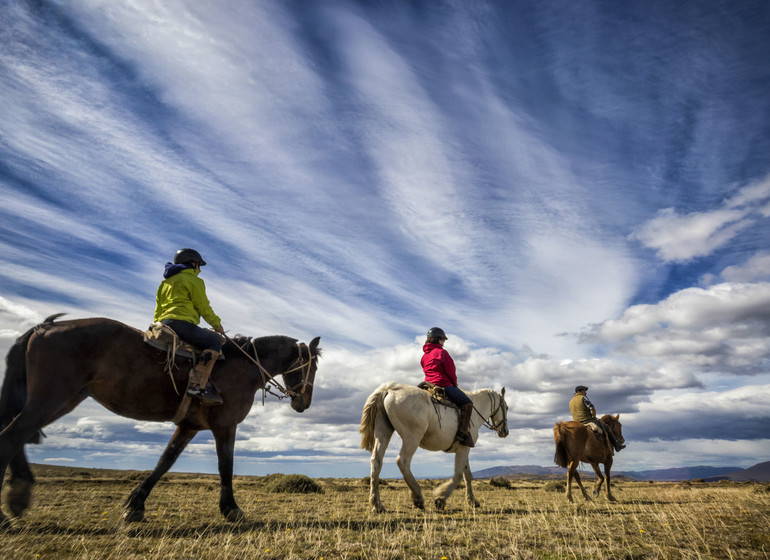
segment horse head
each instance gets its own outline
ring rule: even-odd
[[[291,399],[291,405],[294,410],[301,413],[310,406],[312,399],[313,386],[318,364],[318,360],[321,356],[321,350],[318,346],[321,337],[315,337],[309,345],[297,342],[296,347],[296,356],[291,364],[282,374],[287,391]]]
[[[625,442],[624,438],[622,434],[622,425],[619,420],[619,414],[613,416],[611,415],[604,415],[601,419],[614,435],[617,441],[621,444]]]
[[[508,436],[509,432],[507,424],[507,418],[508,406],[505,400],[505,389],[503,386],[501,393],[492,392],[498,400],[497,404],[494,405],[490,417],[490,422],[492,429],[494,429],[500,438],[504,438]]]

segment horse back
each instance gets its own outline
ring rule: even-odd
[[[402,439],[414,438],[419,442],[419,446],[428,450],[435,451],[447,449],[452,445],[457,428],[457,415],[456,410],[434,403],[427,392],[415,386],[404,384],[393,384],[389,389],[383,404],[389,420]]]
[[[144,343],[142,331],[111,319],[103,318],[87,318],[43,324],[31,336],[27,349],[27,381],[30,398],[35,398],[37,403],[44,403],[54,395],[75,399],[90,396],[112,411],[125,416],[146,420],[164,419],[173,413],[179,397],[175,394],[171,380],[164,371],[165,353]],[[189,364],[178,363],[179,369],[175,374],[175,384],[184,387]]]

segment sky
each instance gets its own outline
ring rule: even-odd
[[[152,322],[155,292],[166,264],[180,247],[195,247],[208,263],[202,273],[213,308],[231,335],[287,335],[307,342],[319,335],[324,352],[310,409],[300,415],[271,395],[259,395],[238,431],[235,474],[299,473],[315,476],[368,476],[370,455],[360,448],[359,423],[364,400],[383,382],[421,382],[421,347],[430,326],[444,328],[462,389],[506,388],[511,433],[505,440],[484,429],[470,457],[472,471],[503,465],[553,465],[553,424],[569,418],[568,403],[577,384],[586,384],[599,414],[620,414],[628,448],[615,456],[615,471],[700,465],[747,467],[770,459],[770,56],[770,6],[765,0],[678,2],[467,1],[239,0],[34,1],[0,0],[0,351],[5,354],[15,338],[53,312],[70,318],[105,316],[143,330]],[[174,427],[119,417],[90,400],[48,427],[43,445],[26,447],[32,462],[101,468],[152,469]],[[216,472],[215,449],[210,434],[200,433],[173,470]],[[453,457],[420,450],[412,463],[416,476],[448,476]],[[395,478],[399,439],[393,438],[382,475]]]

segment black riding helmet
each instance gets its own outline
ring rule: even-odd
[[[427,338],[433,338],[442,339],[446,340],[447,338],[446,334],[440,327],[434,327],[429,330],[427,334]]]
[[[201,256],[200,253],[193,249],[189,248],[185,248],[178,250],[174,258],[174,264],[186,264],[190,263],[197,264],[200,266],[205,266],[206,263]]]

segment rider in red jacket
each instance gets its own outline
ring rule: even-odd
[[[455,364],[449,353],[443,347],[447,338],[445,333],[441,328],[435,327],[428,330],[426,342],[423,347],[424,354],[421,360],[421,364],[424,372],[426,381],[443,388],[448,399],[460,408],[460,417],[457,435],[455,439],[465,446],[474,447],[474,442],[469,431],[470,422],[473,411],[473,404],[469,397],[458,387]]]

